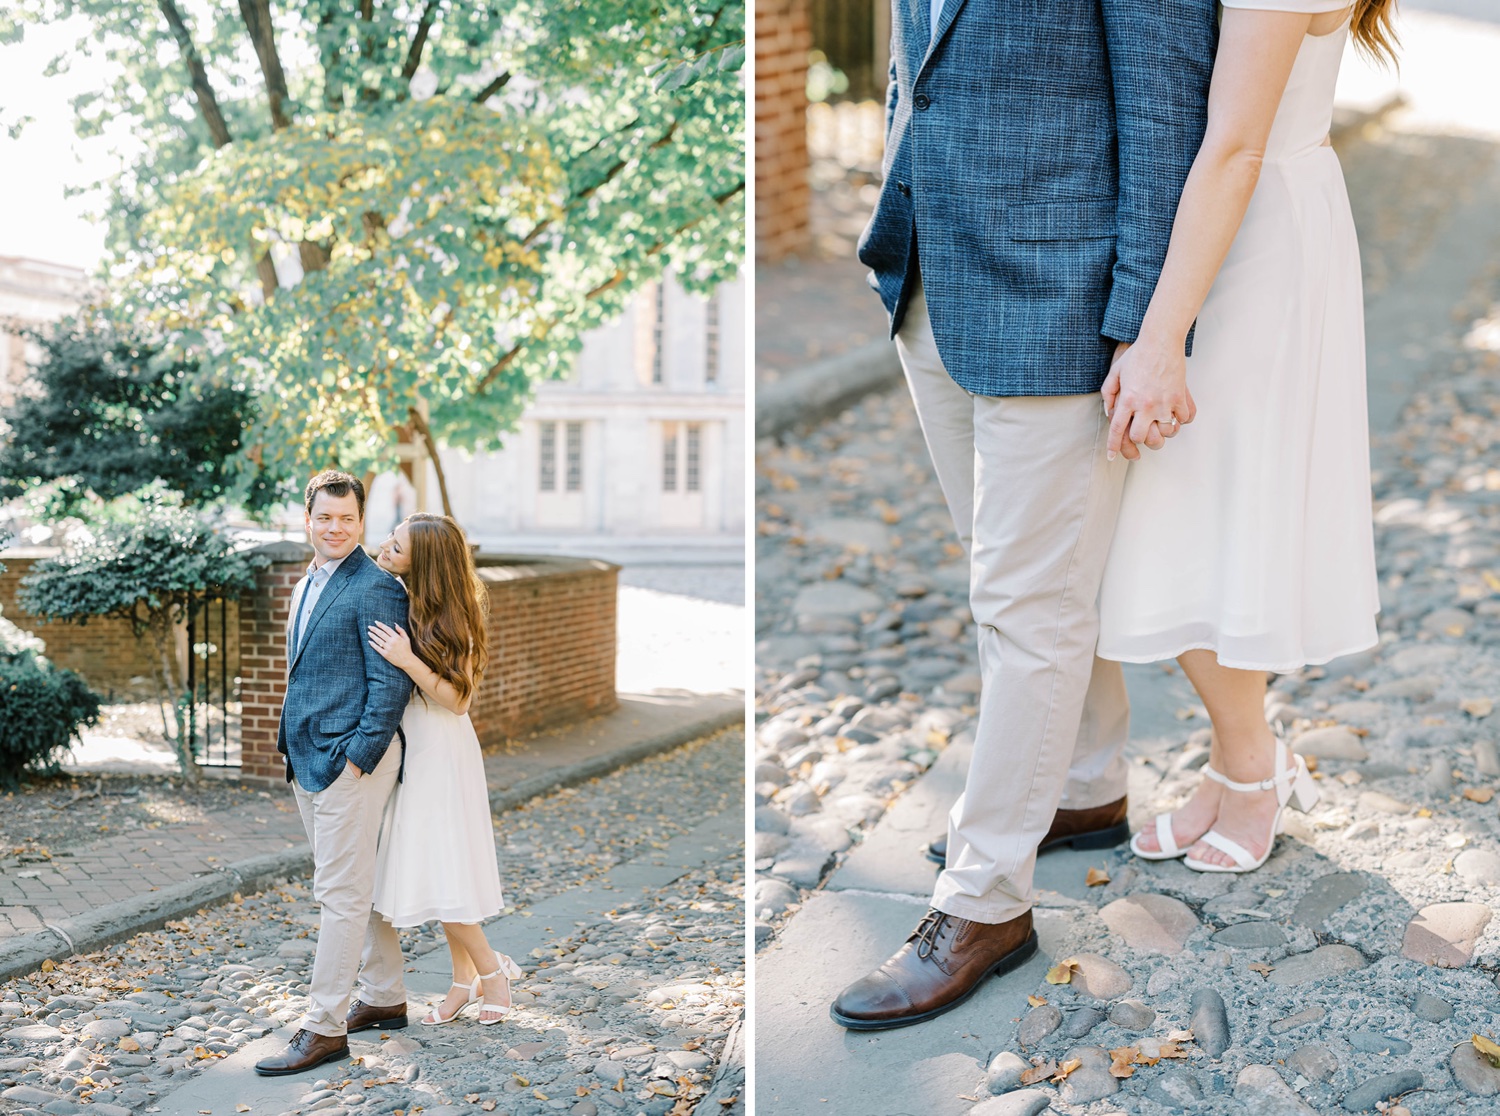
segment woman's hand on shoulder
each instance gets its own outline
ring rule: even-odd
[[[412,647],[409,635],[399,624],[392,627],[378,621],[369,626],[368,633],[370,646],[385,659],[397,668],[408,671],[420,662]]]

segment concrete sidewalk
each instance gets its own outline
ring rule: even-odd
[[[0,979],[27,973],[43,963],[101,947],[242,893],[259,890],[274,880],[309,875],[312,863],[303,827],[289,790],[275,789],[241,807],[219,813],[208,821],[114,834],[61,853],[42,864],[10,856],[0,859]],[[560,787],[576,784],[726,727],[744,724],[744,698],[737,693],[660,692],[622,696],[616,712],[486,751],[485,763],[493,810],[502,811]]]

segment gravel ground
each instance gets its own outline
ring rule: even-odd
[[[522,962],[514,1021],[497,1027],[410,1028],[384,1037],[377,1054],[315,1071],[292,1112],[494,1112],[516,1115],[562,1111],[587,1116],[603,1111],[684,1116],[705,1096],[743,1009],[743,871],[737,849],[610,912],[602,922],[565,927]],[[22,1113],[157,1111],[167,1094],[219,1058],[301,1015],[319,914],[305,883],[274,888],[0,986],[0,1109]],[[494,820],[511,917],[527,917],[532,905],[656,850],[713,816],[742,810],[744,734],[728,730],[578,787],[562,790]],[[402,933],[409,957],[439,948],[437,929]]]

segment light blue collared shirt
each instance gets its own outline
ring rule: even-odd
[[[306,625],[315,608],[323,590],[345,558],[327,561],[320,566],[310,563],[306,575],[298,585],[299,603],[293,614],[295,621],[295,638],[290,624],[288,634],[288,658],[294,657],[305,635]]]

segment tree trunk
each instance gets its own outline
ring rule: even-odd
[[[189,72],[191,83],[200,114],[208,128],[216,149],[231,143],[231,137],[200,56],[174,0],[158,0],[158,7],[166,20]]]
[[[279,131],[290,125],[291,121],[286,109],[289,93],[277,50],[269,0],[239,0],[239,10],[259,61],[265,84],[274,128]]]
[[[437,477],[444,514],[450,518],[455,518],[449,496],[445,476],[435,441],[425,418],[416,407],[411,407],[409,411],[409,419],[414,430],[421,436],[429,459]]]

